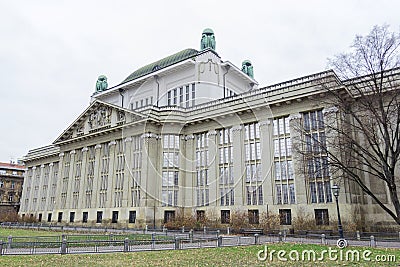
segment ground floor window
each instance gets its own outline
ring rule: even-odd
[[[329,225],[329,218],[328,209],[315,209],[315,217],[316,225]]]
[[[136,211],[129,211],[129,223],[135,223],[136,217]]]
[[[113,211],[112,214],[112,223],[117,223],[118,221],[118,211]]]
[[[40,213],[38,217],[38,221],[41,222],[42,220],[42,214]]]
[[[170,222],[170,221],[174,220],[175,216],[175,211],[165,211],[164,214],[164,223]]]
[[[101,223],[102,221],[103,212],[102,211],[98,211],[97,214],[96,223]]]
[[[226,224],[230,223],[230,210],[221,210],[221,222],[222,224]]]
[[[199,221],[204,221],[205,217],[205,211],[203,210],[197,210],[196,213],[196,220]]]
[[[291,209],[279,209],[280,223],[280,225],[290,225],[292,224],[291,219],[292,219],[291,214]]]
[[[248,210],[248,215],[249,223],[252,224],[259,224],[259,210]]]
[[[48,213],[47,222],[51,222],[52,217],[52,213]]]
[[[69,222],[72,223],[74,222],[75,216],[75,212],[70,212],[70,217]]]
[[[63,212],[59,212],[58,215],[58,220],[57,220],[59,223],[62,222]]]
[[[82,217],[82,223],[87,223],[88,219],[88,212],[83,212]]]

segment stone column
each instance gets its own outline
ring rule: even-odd
[[[75,165],[75,159],[76,151],[74,150],[73,149],[70,153],[70,167],[68,179],[68,186],[66,202],[66,209],[71,208],[72,208],[72,203],[73,189],[74,185],[75,173],[74,171],[76,166]],[[68,216],[68,222],[69,220],[69,214],[64,214]]]
[[[143,196],[145,204],[145,213],[144,215],[145,223],[149,225],[153,225],[155,219],[157,224],[157,219],[163,218],[163,214],[158,214],[157,218],[157,211],[156,207],[160,206],[161,192],[161,174],[159,170],[160,168],[160,160],[162,156],[161,151],[159,147],[159,136],[155,134],[151,133],[147,133],[142,135],[143,140],[142,155],[142,163],[141,178],[142,188],[144,189]]]
[[[261,154],[261,175],[263,183],[262,185],[264,194],[263,193],[264,201],[264,205],[274,205],[273,191],[274,193],[274,181],[273,177],[274,161],[273,150],[274,152],[273,141],[273,129],[272,120],[268,119],[259,123],[260,127],[260,132]]]
[[[182,185],[184,189],[183,191],[182,204],[184,207],[193,208],[196,204],[195,199],[196,193],[195,182],[194,184],[196,172],[195,169],[196,160],[195,162],[195,148],[194,135],[188,135],[183,138],[184,142],[185,150],[185,159],[180,161],[185,163],[182,165],[182,169],[184,170],[182,178]]]
[[[60,209],[61,205],[61,196],[62,186],[64,175],[64,154],[63,152],[59,154],[59,168],[57,185],[55,197],[55,200],[56,202],[54,206],[54,212],[55,212]],[[56,216],[53,216],[55,220],[57,220]]]
[[[79,189],[78,209],[80,209],[84,208],[85,205],[84,205],[86,194],[85,186],[87,181],[87,172],[88,168],[87,164],[88,160],[88,148],[86,147],[85,146],[82,150],[82,158],[81,171],[81,175]],[[79,215],[78,218],[80,218]]]
[[[41,209],[42,199],[43,196],[47,196],[45,195],[48,193],[43,191],[44,180],[44,176],[45,166],[43,163],[40,167],[40,176],[38,184],[39,188],[38,187],[37,204],[37,211],[41,211],[41,212],[45,210],[45,208]],[[43,214],[42,215],[43,217]]]
[[[244,183],[245,179],[244,164],[244,152],[243,137],[242,133],[243,127],[241,124],[236,126],[232,127],[233,139],[233,155],[234,153],[233,162],[234,184],[235,185],[234,192],[235,202],[235,206],[241,207],[245,204]]]
[[[210,206],[216,206],[218,203],[217,199],[219,198],[219,191],[218,193],[219,188],[218,183],[219,183],[218,174],[218,169],[219,165],[217,161],[218,150],[217,135],[217,131],[215,130],[211,130],[207,133],[208,143],[209,156],[208,161],[209,166],[208,173],[209,177],[208,178],[208,182]]]
[[[101,174],[101,169],[100,171],[101,165],[101,146],[102,145],[98,144],[95,147],[95,162],[94,171],[93,186],[92,191],[91,208],[96,209],[98,208],[99,200],[99,194],[100,190],[99,186],[99,182]],[[96,219],[96,215],[95,213],[93,219]]]
[[[30,188],[31,188],[28,196],[26,197],[29,199],[28,204],[26,208],[26,212],[32,213],[32,201],[34,189],[34,180],[36,169],[38,167],[34,166],[32,168],[32,174],[31,181],[30,185],[25,185],[23,186],[27,188],[30,186]]]
[[[132,172],[131,173],[132,168],[132,137],[128,137],[124,139],[125,145],[125,158],[124,173],[123,192],[122,207],[127,208],[129,207],[129,204],[131,200],[131,190],[129,181],[133,179],[131,178]]]
[[[109,144],[109,154],[110,152],[109,159],[109,166],[107,190],[107,199],[105,207],[110,208],[114,207],[113,202],[114,198],[115,186],[115,165],[116,155],[115,151],[116,145],[116,141],[111,141]],[[110,217],[111,219],[111,214],[109,214],[104,216],[107,217],[105,218]],[[106,212],[107,214],[107,210],[106,208]]]
[[[301,132],[299,132],[298,128],[301,127],[301,114],[297,113],[298,114],[293,114],[289,116],[290,135],[292,143],[292,156],[294,176],[294,180],[296,199],[296,204],[307,204],[307,195],[308,189],[306,186],[306,178],[304,172],[304,164],[306,164],[303,159],[303,155],[297,151],[296,152],[295,146],[302,146],[302,142],[304,142],[302,139]]]
[[[45,210],[50,212],[51,210],[49,208],[51,203],[50,200],[50,193],[52,189],[52,185],[51,180],[52,182],[52,176],[54,163],[53,162],[49,164],[49,174],[48,185],[48,189],[45,195],[46,197]]]

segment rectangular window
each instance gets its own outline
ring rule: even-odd
[[[280,225],[291,225],[291,219],[292,221],[291,214],[291,209],[279,209],[280,223]]]
[[[58,223],[62,222],[63,212],[59,212],[58,214],[58,218],[57,222],[60,222]]]
[[[230,222],[230,210],[221,210],[221,223],[224,224],[229,224]]]
[[[175,218],[175,211],[165,211],[164,214],[164,223],[166,223],[174,220]]]
[[[250,225],[251,224],[259,224],[259,210],[248,210],[248,216]]]
[[[136,219],[136,211],[129,211],[129,223],[135,223]]]
[[[328,209],[315,209],[315,217],[316,225],[329,225],[329,220]]]
[[[303,138],[304,144],[303,150],[306,154],[306,180],[309,184],[309,201],[312,203],[328,203],[332,202],[332,199],[330,187],[330,180],[329,165],[326,147],[326,142],[324,120],[322,110],[312,111],[302,113],[302,119],[304,134]]]
[[[197,210],[196,213],[196,219],[199,223],[200,222],[204,221],[205,217],[205,211],[201,210]]]
[[[103,212],[101,211],[97,211],[96,222],[97,223],[102,223]]]
[[[118,221],[118,211],[113,211],[112,214],[112,223],[117,223]]]
[[[88,221],[88,212],[83,212],[82,217],[82,223],[87,223]]]
[[[52,213],[48,213],[47,220],[47,222],[51,222],[52,218]]]
[[[42,220],[42,213],[40,213],[38,217],[38,221],[41,222]]]
[[[73,223],[75,218],[75,212],[70,212],[70,216],[69,221],[71,223]]]

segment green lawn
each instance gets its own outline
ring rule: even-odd
[[[221,248],[200,249],[141,252],[98,254],[58,255],[11,256],[2,256],[0,259],[0,266],[91,266],[179,266],[340,266],[397,266],[400,261],[400,250],[386,249],[372,249],[372,254],[369,256],[372,260],[377,254],[386,255],[395,255],[398,263],[391,262],[386,264],[369,261],[363,261],[358,262],[352,261],[331,261],[326,258],[324,261],[318,261],[314,262],[308,261],[278,261],[275,254],[274,261],[261,261],[257,259],[257,252],[265,247],[258,244],[258,246],[227,247]],[[268,244],[268,251],[275,250],[284,250],[288,252],[294,249],[299,251],[308,250],[313,250],[320,253],[329,247],[316,245],[294,244]],[[348,248],[351,249],[356,249],[361,252],[369,248]]]

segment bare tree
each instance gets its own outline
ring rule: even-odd
[[[340,54],[329,60],[329,64],[339,77],[337,84],[327,81],[324,87],[328,93],[326,105],[331,106],[336,112],[329,118],[325,117],[326,121],[324,125],[326,133],[323,138],[311,136],[307,142],[304,137],[307,133],[304,129],[304,125],[299,125],[303,142],[296,150],[303,155],[305,162],[309,162],[318,155],[326,155],[329,160],[329,169],[331,174],[357,186],[372,199],[400,225],[400,203],[399,199],[400,173],[400,70],[400,37],[398,33],[389,32],[387,24],[383,26],[375,26],[367,36],[356,36],[350,52]],[[390,201],[384,198],[387,187],[390,197]],[[324,172],[322,165],[314,171]],[[384,192],[378,190],[380,185]]]
[[[375,26],[367,36],[356,36],[350,52],[340,54],[329,60],[329,64],[340,78],[339,87],[326,86],[331,103],[337,110],[335,117],[335,123],[326,123],[325,128],[330,137],[323,140],[311,140],[320,146],[329,159],[330,170],[341,177],[358,185],[361,190],[370,197],[400,225],[399,181],[400,167],[400,65],[400,34],[389,31],[388,25]],[[386,201],[377,185],[381,185],[385,192],[385,185],[390,195],[390,201]],[[303,149],[304,156],[308,152]]]

